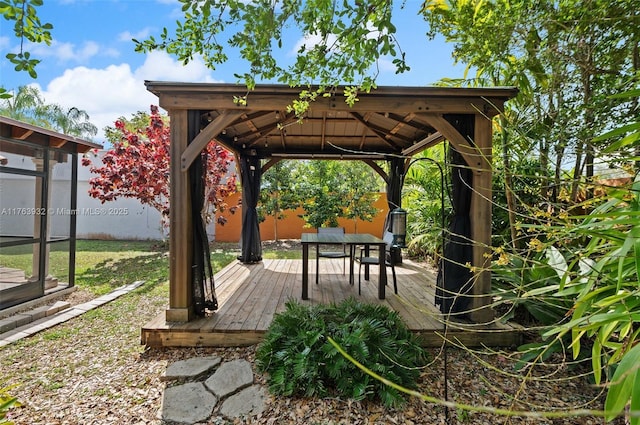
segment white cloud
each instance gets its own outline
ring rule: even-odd
[[[94,41],[85,41],[79,46],[73,43],[53,41],[50,46],[42,44],[34,44],[29,47],[31,53],[36,57],[42,58],[51,57],[56,58],[59,63],[86,63],[92,58],[97,56],[114,57],[120,56],[117,50],[109,48],[104,48]]]
[[[8,48],[10,44],[10,40],[9,37],[5,36],[0,36],[0,49],[6,49]]]
[[[395,64],[393,64],[392,59],[392,58],[388,56],[386,57],[382,57],[377,61],[377,65],[378,69],[382,72],[391,72],[395,73],[397,68]]]
[[[147,54],[145,62],[135,72],[136,79],[145,80],[163,80],[187,82],[221,82],[211,77],[211,70],[206,67],[201,59],[196,58],[185,66],[181,64],[164,52],[156,51]]]
[[[290,55],[295,56],[297,55],[299,50],[304,46],[304,50],[308,51],[312,50],[315,46],[323,42],[322,36],[315,34],[306,34],[297,41],[292,49],[289,53]],[[331,47],[336,41],[338,37],[333,34],[329,34],[327,37],[326,44]]]
[[[59,104],[64,107],[76,107],[86,111],[100,131],[95,141],[105,143],[103,129],[107,126],[113,126],[114,121],[121,116],[128,117],[138,111],[148,111],[151,104],[158,104],[157,97],[145,89],[144,80],[155,80],[193,82],[216,82],[211,76],[211,71],[204,66],[202,60],[196,60],[184,66],[162,52],[152,52],[146,56],[145,62],[138,68],[134,70],[127,64],[113,65],[100,69],[81,66],[68,69],[61,75],[51,80],[47,87],[41,90],[46,102]]]
[[[121,32],[118,36],[118,40],[121,41],[129,42],[133,39],[142,40],[146,39],[148,36],[154,32],[154,28],[150,27],[145,27],[134,33],[127,31]]]

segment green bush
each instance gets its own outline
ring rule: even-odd
[[[257,349],[256,364],[259,371],[267,374],[270,391],[275,394],[289,396],[294,395],[323,397],[329,395],[362,400],[367,399],[372,400],[379,399],[387,407],[401,406],[404,402],[403,395],[398,391],[369,376],[340,354],[328,340],[330,336],[357,361],[378,374],[404,387],[415,388],[420,372],[419,368],[425,364],[425,354],[414,335],[409,332],[397,313],[383,306],[363,304],[351,298],[339,304],[304,306],[294,301],[288,301],[284,312],[276,315],[262,343]]]
[[[10,387],[6,387],[2,386],[0,389],[0,424],[10,425],[14,423],[7,418],[7,414],[10,409],[15,407],[19,407],[20,405],[16,398],[9,394]]]

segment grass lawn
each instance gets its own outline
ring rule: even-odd
[[[168,251],[166,244],[154,241],[78,240],[76,252],[76,286],[81,289],[85,289],[98,296],[107,293],[121,286],[141,279],[153,285],[166,282],[169,276]],[[31,272],[32,260],[32,245],[7,248],[2,250],[2,266],[24,270],[28,276]],[[49,268],[54,276],[67,277],[68,261],[68,243],[58,243],[51,246]],[[217,243],[212,245],[211,255],[213,270],[217,272],[238,256],[237,244],[225,244]],[[270,254],[272,259],[276,254]]]

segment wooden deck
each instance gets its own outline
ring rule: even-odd
[[[216,274],[215,279],[219,308],[213,315],[184,323],[166,323],[164,311],[144,326],[141,333],[141,344],[152,347],[232,346],[252,345],[260,342],[270,324],[275,313],[283,311],[287,300],[293,299],[303,304],[339,302],[351,296],[368,303],[381,303],[398,312],[403,318],[409,329],[420,337],[424,346],[438,346],[442,344],[445,333],[445,324],[434,302],[435,286],[435,277],[432,272],[408,260],[396,267],[399,295],[394,295],[390,269],[388,275],[387,295],[385,300],[377,299],[377,267],[371,267],[369,281],[362,281],[362,294],[358,296],[358,264],[355,265],[355,285],[349,285],[348,266],[343,276],[341,259],[321,259],[319,285],[315,284],[315,262],[310,260],[309,291],[310,300],[301,300],[302,261],[277,259],[250,265],[235,261]],[[465,325],[451,322],[447,324],[447,339],[469,345],[510,346],[521,343],[521,333],[517,328],[501,324],[477,325]]]

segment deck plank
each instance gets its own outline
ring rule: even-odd
[[[358,263],[354,267],[354,285],[349,284],[349,264],[343,276],[342,259],[321,259],[319,284],[315,285],[315,258],[311,257],[309,267],[309,300],[301,300],[302,264],[300,260],[266,259],[259,263],[249,265],[234,261],[217,273],[214,278],[219,307],[212,315],[185,323],[167,323],[164,311],[147,323],[141,330],[141,343],[148,346],[164,347],[217,346],[221,347],[251,345],[261,341],[275,314],[284,311],[286,302],[291,299],[306,305],[337,302],[353,297],[364,302],[384,305],[398,312],[412,332],[419,336],[424,346],[437,346],[442,344],[444,322],[434,302],[435,290],[435,278],[432,272],[409,261],[396,266],[399,295],[394,294],[391,273],[389,269],[385,300],[378,300],[378,267],[370,267],[370,281],[362,281],[362,294],[358,295]],[[448,337],[461,341],[469,345],[485,344],[490,345],[516,345],[523,338],[518,328],[505,325],[479,326],[448,326]]]

